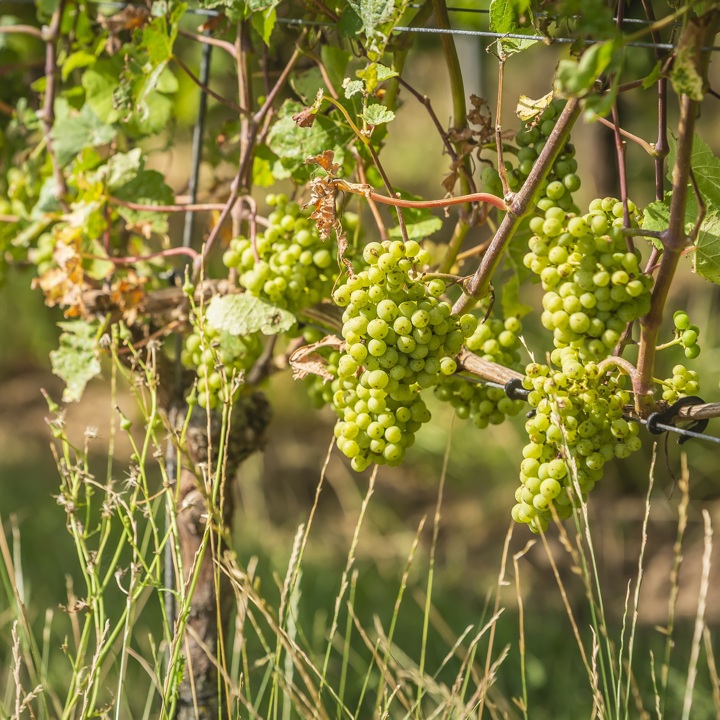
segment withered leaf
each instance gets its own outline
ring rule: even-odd
[[[331,381],[335,378],[327,369],[327,360],[316,352],[319,348],[326,347],[331,347],[336,350],[340,348],[343,342],[341,338],[333,335],[325,337],[319,341],[299,348],[289,355],[289,362],[295,379],[302,379],[312,374],[323,378],[326,382]]]
[[[315,121],[316,113],[312,108],[306,108],[300,112],[291,116],[293,120],[299,127],[306,128],[312,127]]]
[[[339,168],[339,164],[333,162],[334,158],[334,151],[330,150],[325,150],[324,152],[314,157],[307,158],[305,161],[306,164],[316,164],[328,173],[331,178],[335,176]]]
[[[107,30],[113,34],[126,30],[134,30],[144,25],[150,17],[150,11],[147,7],[140,5],[127,5],[120,12],[108,17],[99,12],[97,17],[98,21],[102,28]]]

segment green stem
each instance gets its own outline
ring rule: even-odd
[[[452,130],[460,131],[467,127],[467,111],[463,76],[453,36],[448,33],[443,33],[440,37],[449,77],[453,111],[453,119]],[[471,224],[468,219],[471,210],[469,206],[460,213],[451,241],[448,245],[443,259],[440,265],[440,270],[446,272],[452,267]],[[445,0],[432,0],[433,10],[437,27],[444,29],[450,29],[450,24],[447,7]],[[471,188],[472,169],[467,154],[462,160],[462,171],[459,175],[461,191],[465,196],[475,188]],[[455,143],[456,154],[460,157],[462,150],[460,143]]]

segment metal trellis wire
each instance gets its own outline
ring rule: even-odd
[[[489,30],[479,30],[467,28],[449,28],[427,27],[397,26],[392,32],[399,33],[448,35],[496,39],[533,40],[547,45],[558,44],[572,44],[578,42],[588,45],[598,44],[604,41],[584,38],[535,34],[509,33],[500,33]],[[299,19],[278,17],[276,23],[288,26],[322,28],[333,28],[338,25],[333,22],[311,21]],[[676,44],[664,42],[659,43],[638,40],[626,43],[625,47],[666,50],[671,51],[676,49]],[[224,14],[217,10],[201,8],[188,8],[185,14],[206,17],[219,17]],[[448,11],[458,14],[489,14],[489,10],[484,8],[447,7]],[[127,7],[127,3],[114,0],[87,0],[87,2],[101,6],[121,9]],[[652,22],[643,18],[622,18],[622,23],[649,26]],[[34,5],[36,0],[6,0],[7,4]],[[720,52],[720,46],[714,45],[701,47],[702,51]],[[671,28],[679,23],[670,23]]]
[[[626,414],[625,419],[647,426],[650,422],[653,427],[665,432],[671,432],[681,436],[678,442],[681,443],[683,438],[690,439],[698,439],[720,444],[720,437],[713,436],[704,434],[688,428],[684,428],[658,421],[653,422],[650,418],[646,419]],[[504,384],[469,375],[462,375],[463,379],[470,382],[484,385],[502,390],[512,399],[527,401],[529,391],[517,386],[512,380],[508,383]],[[692,422],[692,418],[688,418],[688,422]]]

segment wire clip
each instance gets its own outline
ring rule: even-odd
[[[529,391],[522,386],[522,379],[517,377],[516,377],[509,380],[504,386],[504,391],[510,400],[519,400],[526,401],[529,394]]]
[[[682,398],[664,410],[653,413],[647,418],[646,423],[647,428],[650,433],[658,435],[666,431],[662,425],[668,426],[673,424],[673,420],[677,417],[679,411],[682,407],[696,405],[704,404],[704,400],[697,396],[687,396]],[[706,429],[709,421],[706,419],[702,419],[695,422],[686,429],[689,431],[700,434]],[[689,435],[683,435],[678,440],[678,444],[682,444],[693,437]]]

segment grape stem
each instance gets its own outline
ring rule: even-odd
[[[116,265],[123,265],[152,260],[158,258],[162,258],[176,256],[187,256],[191,258],[195,264],[199,261],[200,255],[195,249],[187,247],[180,246],[170,248],[150,254],[137,256],[116,257],[108,256],[100,256],[92,254],[83,253],[83,258],[101,261],[111,262]]]
[[[176,30],[180,36],[200,43],[214,46],[224,50],[231,55],[231,57],[237,60],[237,55],[235,46],[231,43],[208,35],[200,35],[181,29]]]
[[[507,170],[505,166],[503,154],[502,129],[502,106],[504,79],[505,55],[501,52],[498,58],[498,82],[495,131],[497,162],[497,169],[502,185],[504,198],[511,198],[512,194],[508,183],[507,174]],[[502,47],[499,42],[498,48]]]
[[[567,141],[570,131],[580,112],[580,101],[576,98],[570,98],[567,103],[528,177],[519,192],[517,192],[506,209],[506,213],[476,272],[465,285],[463,294],[454,305],[452,314],[460,314],[472,308],[480,300],[488,294],[492,276],[522,220],[529,210],[533,199],[541,183],[547,176],[555,159]]]
[[[371,199],[368,198],[368,204],[379,233],[380,240],[385,242],[388,238],[388,233],[376,203]],[[367,184],[365,173],[364,164],[357,148],[353,148],[353,154],[357,163],[357,171],[361,184]]]
[[[655,231],[647,229],[637,228],[622,228],[621,231],[623,235],[630,237],[637,236],[648,237],[662,240],[665,235],[665,231]]]
[[[138,203],[121,199],[110,195],[106,199],[109,203],[137,211],[164,213],[175,213],[194,212],[217,211],[222,210],[226,205],[223,203],[179,203],[171,205],[161,205]]]
[[[437,272],[429,272],[419,275],[415,280],[415,282],[425,282],[434,279],[439,279],[452,284],[461,283],[468,278],[462,276],[458,276],[453,274]]]
[[[666,349],[670,347],[675,346],[681,344],[681,338],[676,338],[673,340],[656,346],[655,350],[658,351]]]
[[[245,108],[229,100],[202,82],[184,62],[177,56],[173,54],[172,59],[183,71],[200,90],[235,112],[239,115],[247,115],[249,111]]]
[[[621,370],[633,380],[635,378],[637,371],[630,361],[618,356],[609,356],[596,365],[601,376],[602,375],[613,367]]]
[[[617,129],[618,134],[637,144],[645,150],[647,154],[652,157],[656,157],[656,150],[653,144],[619,127]],[[596,114],[594,114],[593,119],[611,130],[615,130],[615,126],[614,123]]]
[[[402,208],[419,209],[440,208],[458,204],[471,203],[486,203],[506,212],[510,209],[502,198],[488,193],[477,193],[434,200],[409,200],[396,197],[390,197],[374,192],[370,185],[351,183],[339,178],[331,180],[340,191],[362,195],[375,202]]]

